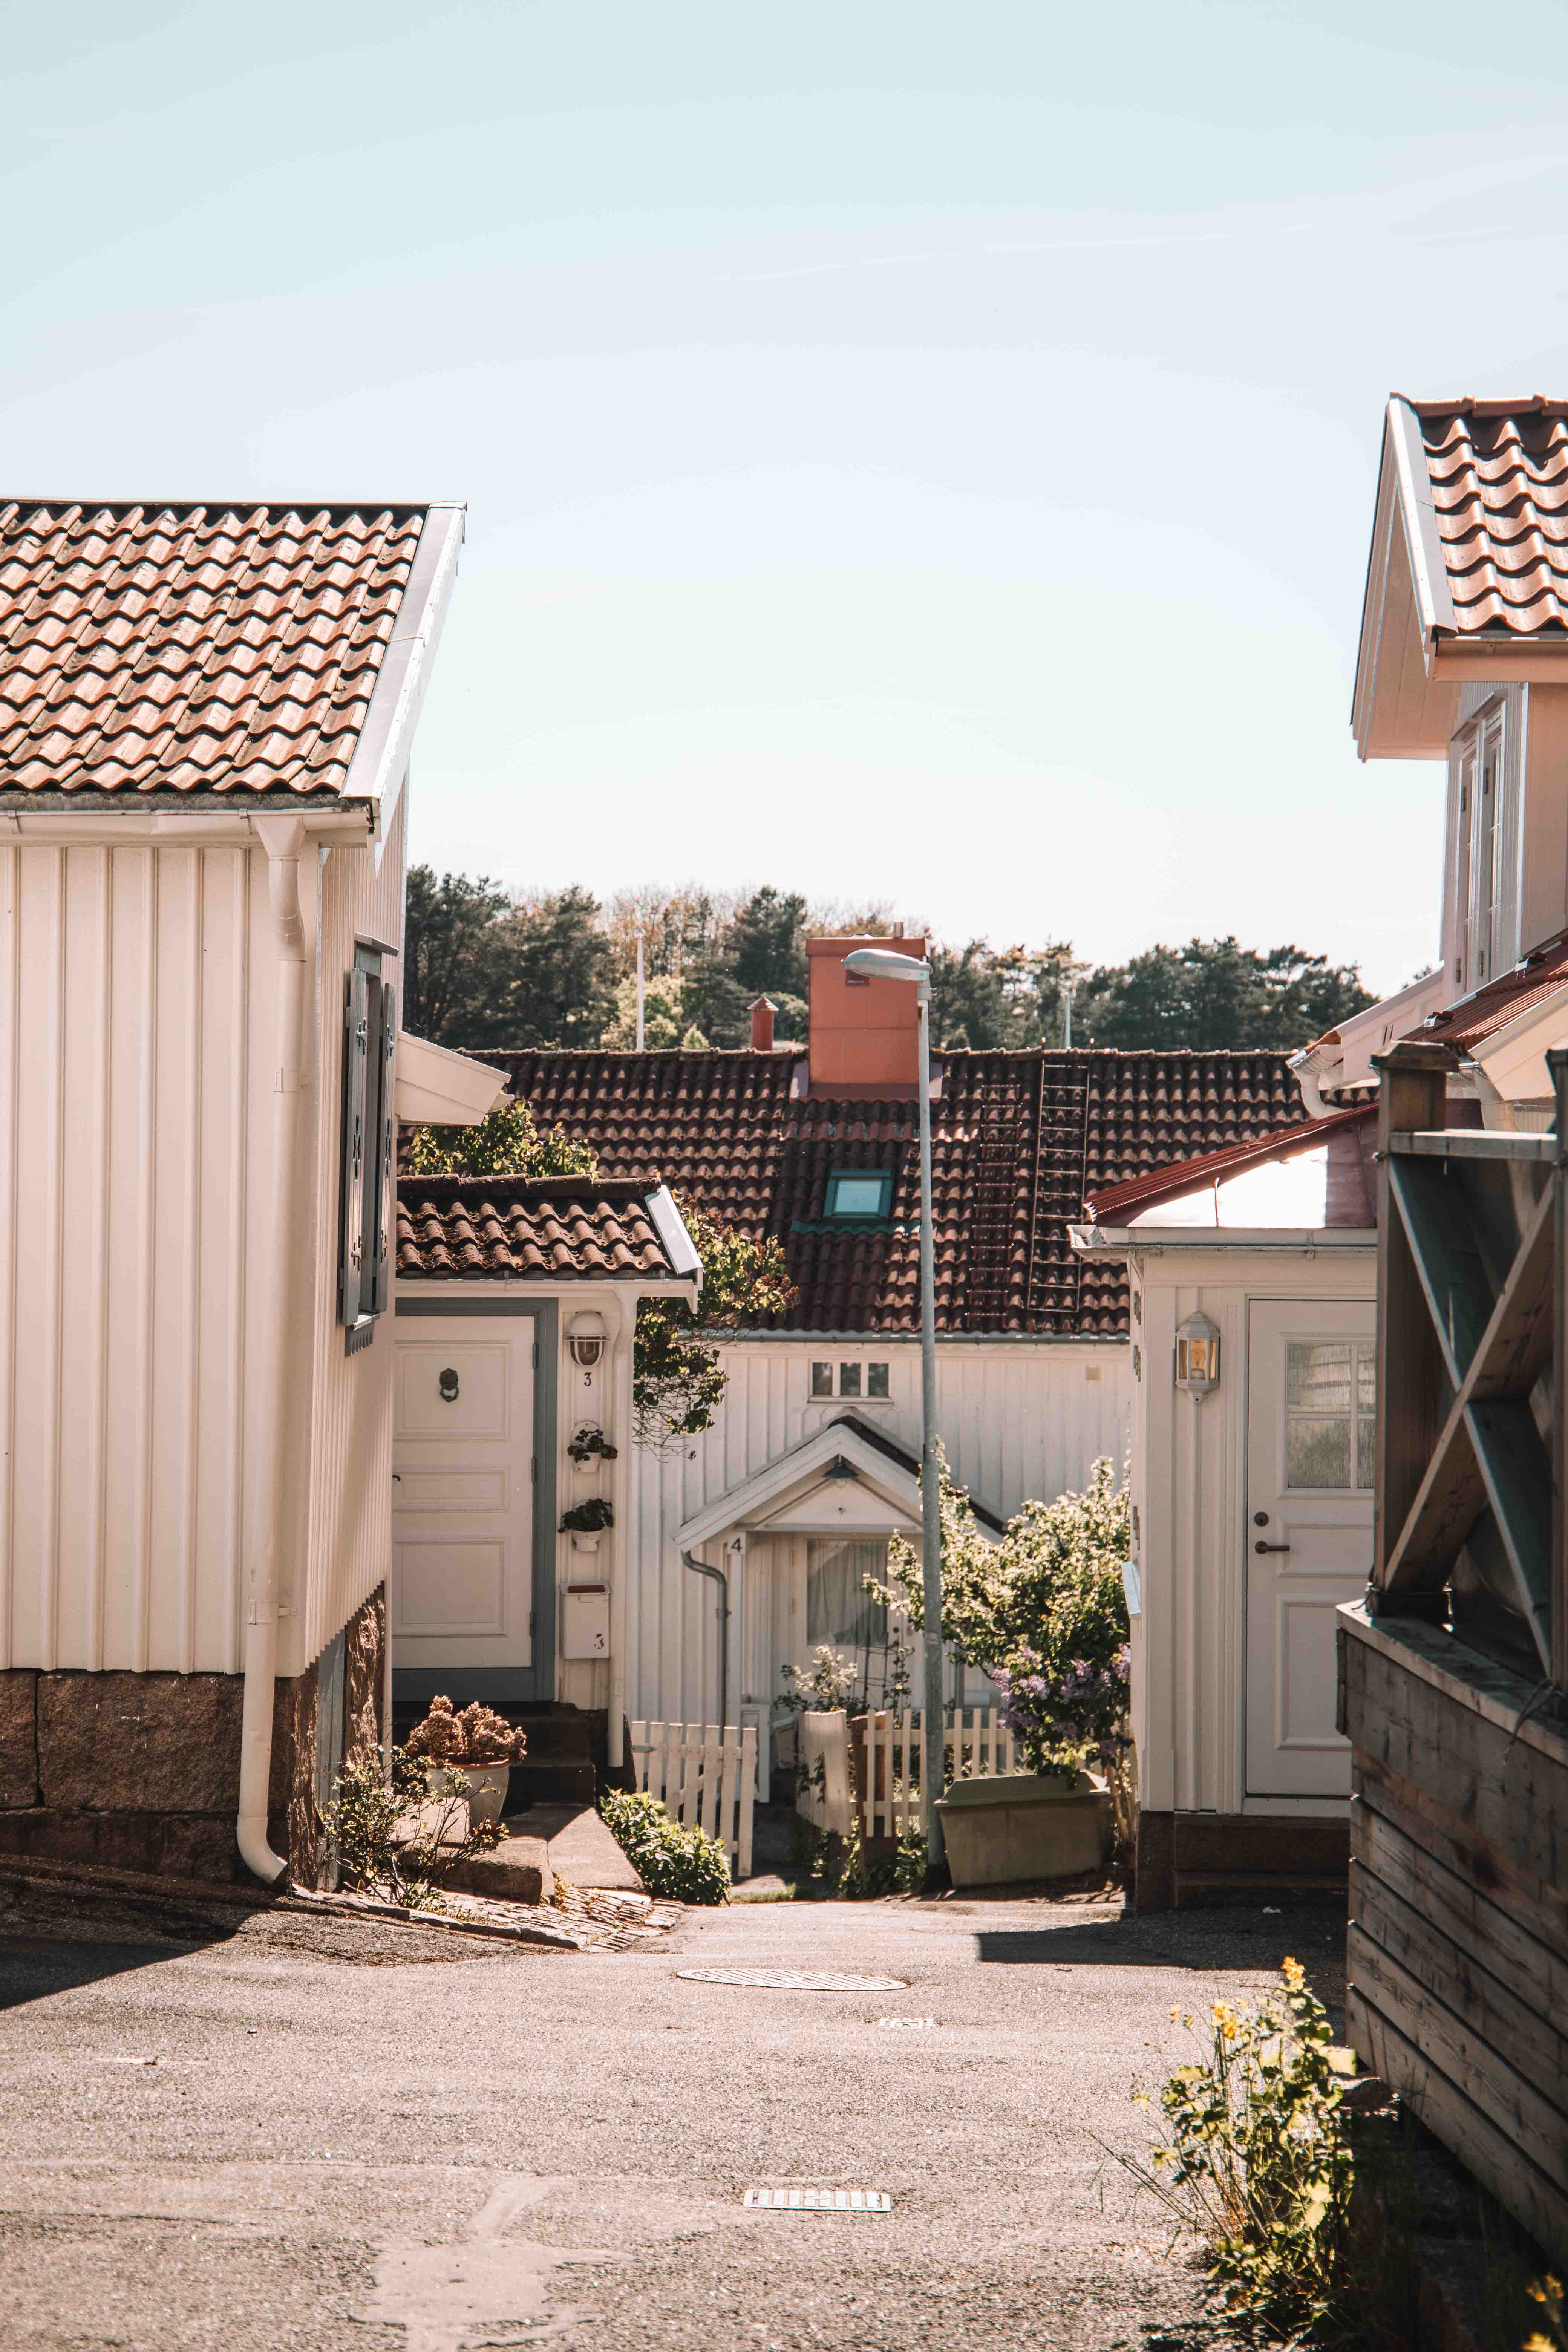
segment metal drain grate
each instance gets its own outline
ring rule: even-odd
[[[889,2030],[918,2030],[933,2028],[936,2021],[932,2017],[885,2017],[876,2021],[879,2028]]]
[[[890,2212],[891,2200],[889,2192],[863,2189],[755,2188],[747,2189],[743,2200],[745,2210],[757,2211],[880,2213]]]
[[[676,1972],[680,1979],[711,1984],[819,1991],[865,1992],[908,1989],[905,1981],[889,1977],[815,1972],[799,1972],[737,1968],[693,1968]]]

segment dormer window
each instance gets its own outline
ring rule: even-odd
[[[835,1171],[828,1176],[824,1216],[836,1223],[865,1224],[883,1221],[889,1213],[893,1181],[891,1171],[877,1170]]]

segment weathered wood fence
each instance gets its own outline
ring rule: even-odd
[[[921,1774],[923,1717],[920,1709],[875,1711],[855,1720],[851,1727],[863,1834],[868,1839],[926,1832],[928,1826]],[[945,1725],[945,1781],[963,1777],[1007,1774],[1025,1769],[1020,1748],[999,1707],[949,1708]]]
[[[1341,1611],[1341,1727],[1353,1745],[1347,2028],[1353,2045],[1553,2257],[1568,2261],[1568,1633],[1564,1576],[1568,1395],[1568,1054],[1552,1053],[1557,1132],[1544,1135],[1445,1129],[1450,1048],[1423,1041],[1380,1056],[1377,1498],[1373,1571],[1365,1605]]]
[[[740,1727],[637,1720],[630,1725],[637,1789],[651,1793],[683,1827],[699,1826],[724,1843],[735,1879],[751,1875],[757,1768],[757,1730],[753,1723]]]

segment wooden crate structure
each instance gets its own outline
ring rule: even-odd
[[[1449,1049],[1411,1043],[1381,1056],[1376,1517],[1367,1601],[1341,1612],[1341,1725],[1353,1747],[1347,2029],[1354,2046],[1556,2260],[1568,2260],[1568,1723],[1563,1492],[1568,1392],[1568,1175],[1557,1138],[1568,1138],[1568,1054],[1552,1054],[1558,1131],[1535,1135],[1444,1128]]]
[[[919,1781],[922,1736],[921,1710],[879,1710],[855,1719],[852,1733],[862,1833],[868,1840],[927,1832],[927,1817]],[[1020,1747],[997,1706],[948,1709],[945,1725],[946,1779],[1006,1774],[1026,1769]]]
[[[654,1795],[683,1827],[699,1826],[724,1843],[735,1879],[751,1875],[757,1769],[757,1727],[752,1722],[740,1727],[638,1720],[631,1724],[631,1747],[638,1790]]]

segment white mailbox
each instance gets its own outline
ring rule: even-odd
[[[567,1661],[605,1658],[609,1655],[609,1587],[605,1581],[566,1584],[563,1594],[562,1655]]]

